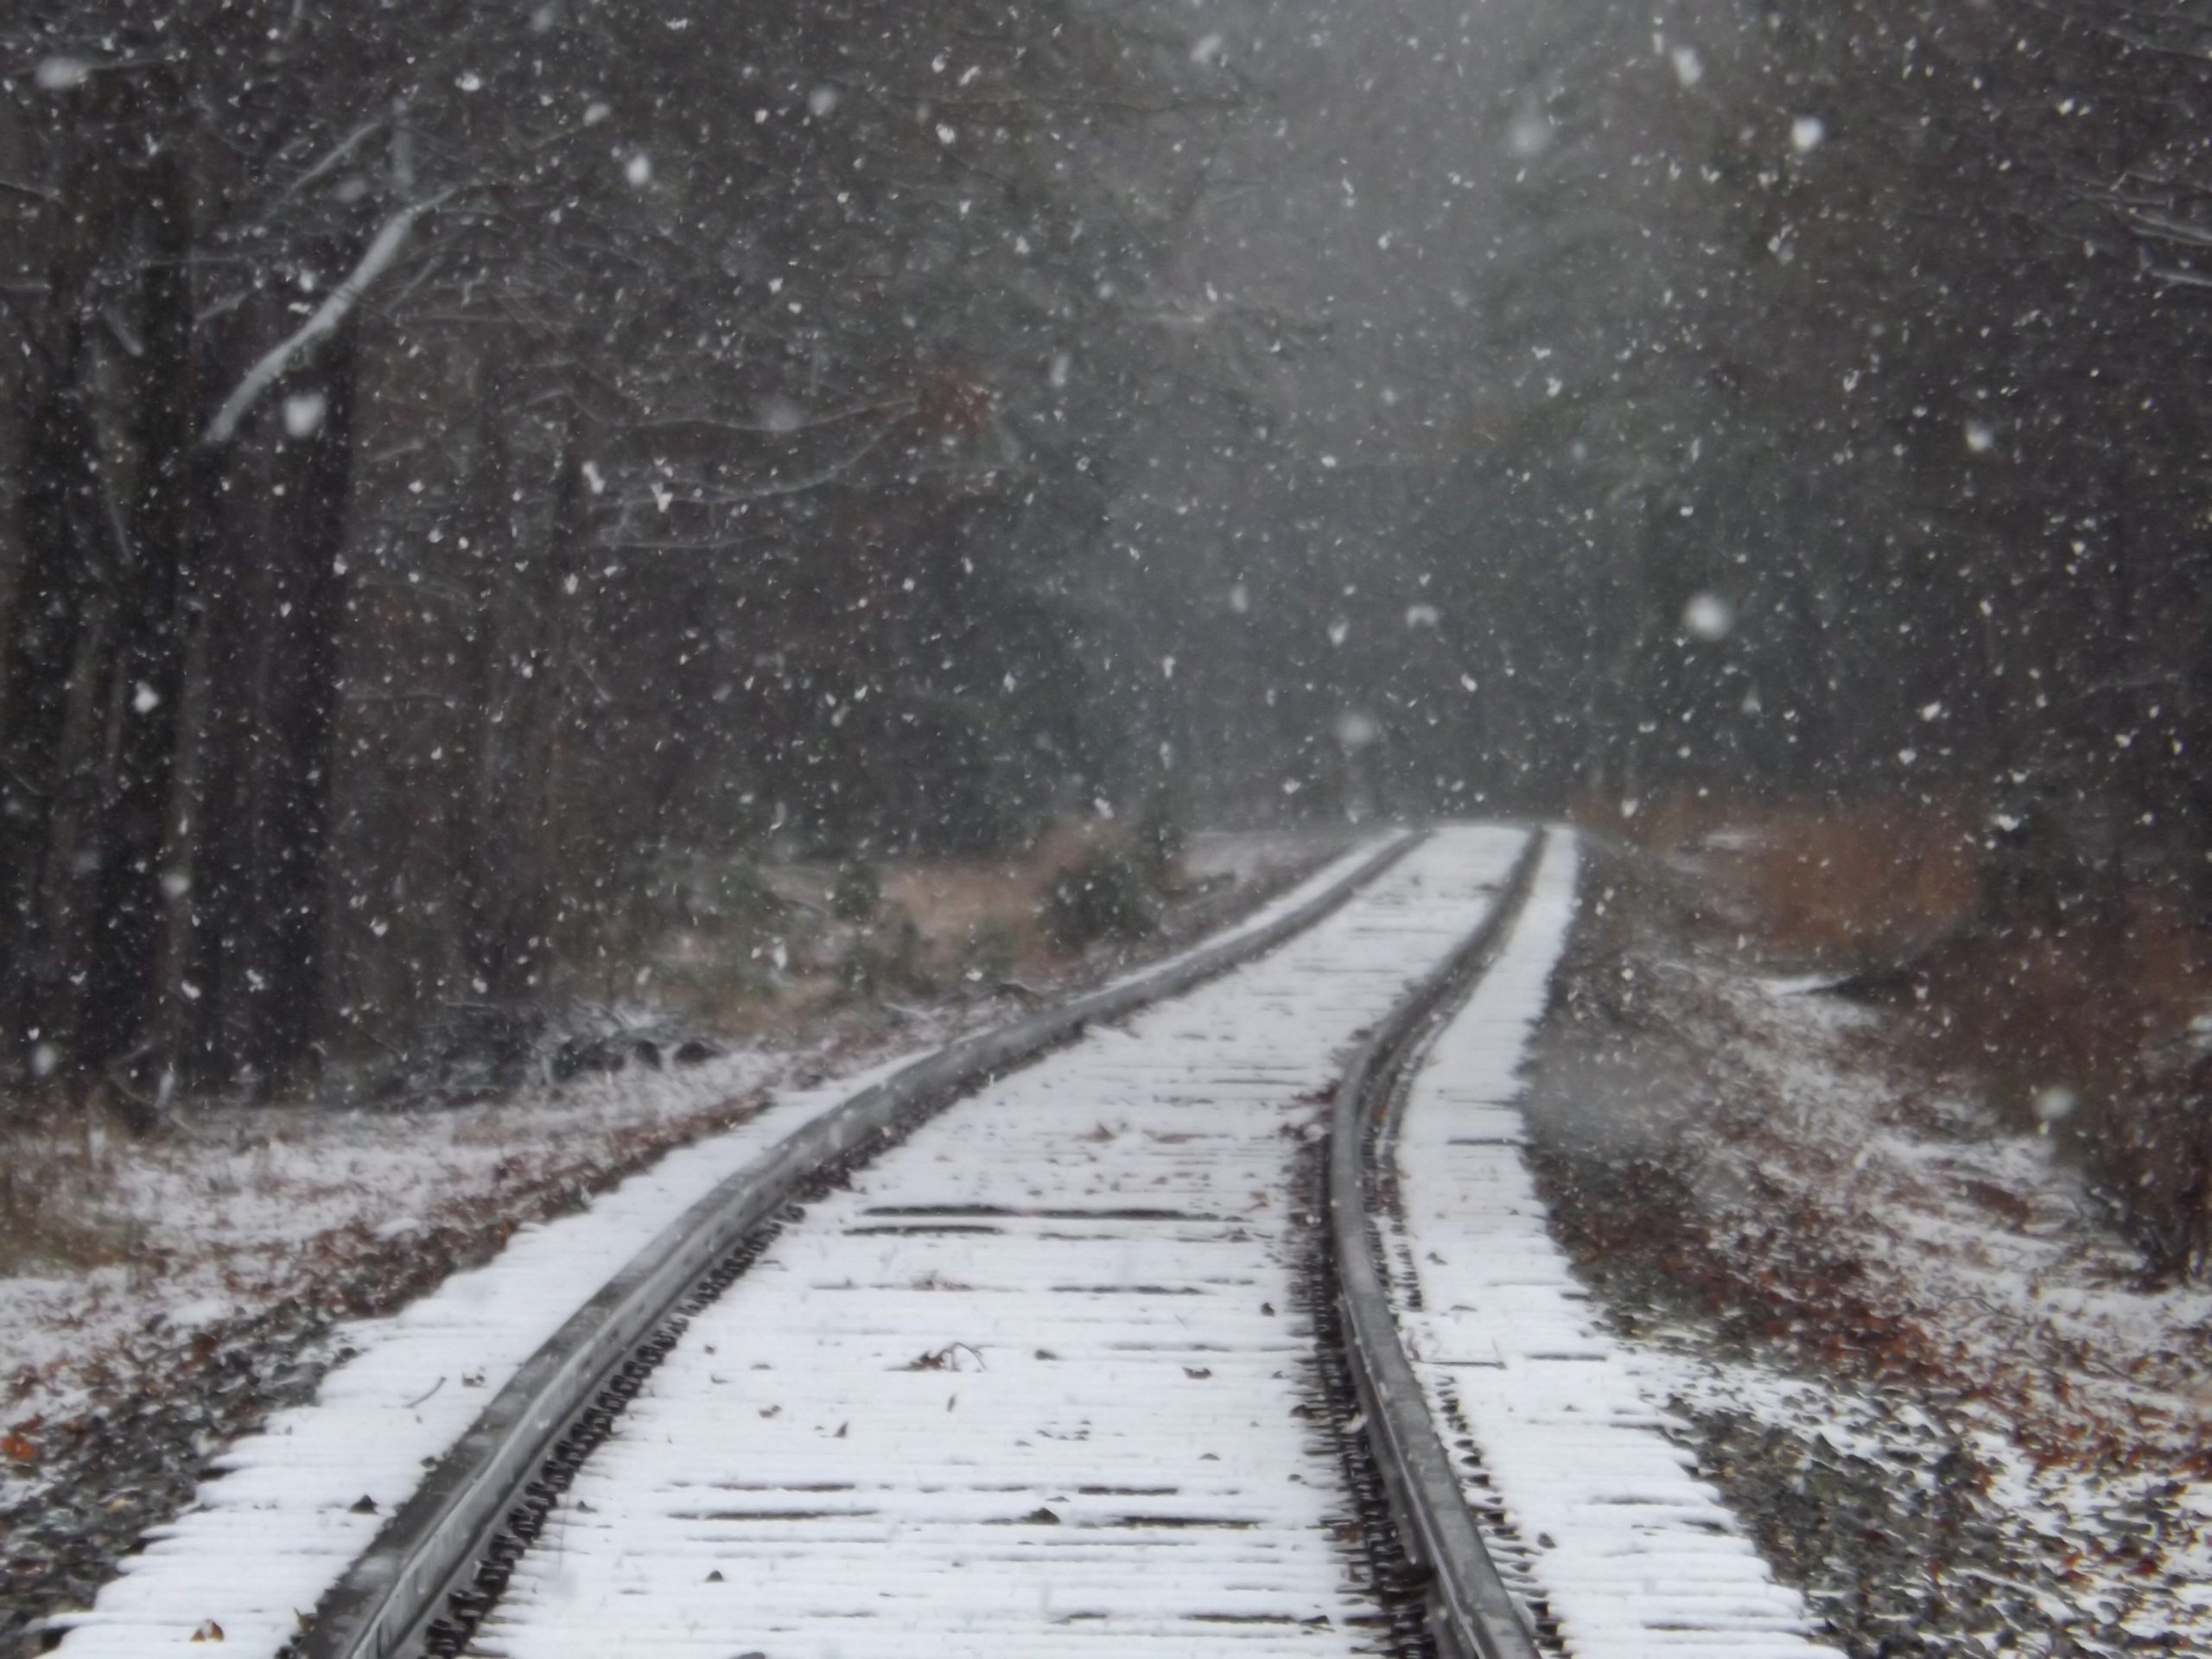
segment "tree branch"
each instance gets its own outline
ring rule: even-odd
[[[394,264],[419,219],[454,194],[450,190],[399,211],[380,228],[350,274],[297,331],[264,354],[245,376],[209,422],[200,438],[204,445],[219,446],[230,442],[245,416],[266,391],[342,327],[369,289]]]

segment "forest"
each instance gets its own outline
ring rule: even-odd
[[[301,0],[9,0],[0,27],[0,1013],[16,1110],[100,1106],[146,1125],[178,1091],[280,1091],[369,1046],[403,1047],[446,1007],[550,995],[733,861],[1000,850],[1065,816],[1166,809],[1198,823],[1479,811],[1585,816],[1618,832],[1666,799],[1785,802],[1960,837],[1975,870],[1974,972],[2061,955],[2101,988],[2094,1063],[2132,1077],[2170,1033],[2146,940],[2200,953],[2212,898],[2212,505],[2202,365],[2212,324],[2212,24],[2182,4],[2088,0],[1405,3],[1020,0],[301,3]]]

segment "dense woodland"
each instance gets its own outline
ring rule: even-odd
[[[1090,0],[749,0],[746,5],[0,0],[0,1022],[26,1098],[105,1098],[143,1116],[176,1087],[279,1086],[365,1041],[399,1045],[442,1005],[539,995],[711,866],[775,849],[842,855],[1004,848],[1053,817],[1170,793],[1195,817],[1623,807],[1673,791],[1829,799],[1942,795],[1990,826],[1999,923],[2063,931],[2082,907],[2142,892],[2202,925],[2212,885],[2212,509],[2202,367],[2212,315],[2212,26],[2183,5],[2108,0],[1481,4],[1124,6]]]

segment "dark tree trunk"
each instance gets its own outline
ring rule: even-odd
[[[268,1086],[293,1077],[308,1061],[316,1038],[327,981],[336,722],[341,674],[341,636],[347,584],[344,550],[352,493],[357,334],[349,329],[328,352],[317,381],[325,408],[321,427],[308,438],[277,519],[279,540],[270,553],[283,563],[277,583],[276,691],[270,708],[262,812],[264,863],[257,883],[259,949],[275,972],[257,999],[245,1061]]]
[[[575,722],[574,692],[582,642],[582,594],[590,528],[582,416],[572,401],[563,431],[545,550],[536,563],[526,599],[532,612],[526,624],[535,636],[527,660],[527,677],[512,715],[518,765],[497,810],[508,822],[516,856],[508,874],[501,983],[515,995],[536,989],[555,954],[566,885],[575,903],[583,899],[575,889],[588,874],[587,860],[580,859],[575,809],[563,799],[571,785]]]
[[[245,932],[254,874],[248,766],[256,739],[253,687],[259,683],[260,653],[265,646],[250,539],[239,532],[240,508],[226,498],[222,532],[214,538],[198,593],[196,658],[206,695],[196,721],[192,817],[200,828],[195,847],[189,973],[204,994],[183,1010],[179,1047],[188,1078],[196,1085],[220,1085],[234,1073],[243,1044],[244,1009],[252,985],[266,970],[246,959]],[[242,481],[229,454],[221,456],[226,481],[236,490]]]
[[[520,991],[519,979],[509,979],[524,956],[512,924],[516,847],[506,794],[512,780],[513,704],[507,658],[515,648],[505,575],[517,549],[511,499],[513,471],[501,404],[506,385],[496,369],[487,369],[478,397],[478,433],[474,477],[473,544],[463,660],[464,718],[456,757],[459,788],[445,817],[455,894],[456,954],[473,994],[505,1000]]]
[[[39,1077],[75,1066],[79,976],[82,966],[99,771],[93,715],[94,683],[108,626],[104,581],[117,553],[101,505],[98,441],[83,393],[80,340],[74,327],[41,372],[28,415],[18,527],[24,552],[13,614],[7,679],[0,692],[0,882],[4,882],[0,931],[8,968],[0,978],[11,1052]]]
[[[213,689],[194,796],[200,823],[194,945],[198,998],[185,1044],[194,1082],[219,1085],[251,1075],[264,1090],[283,1084],[304,1069],[317,1040],[327,982],[335,746],[346,584],[344,552],[352,497],[358,338],[349,328],[329,345],[313,374],[290,384],[293,394],[322,397],[321,423],[249,467],[232,455],[228,475],[251,487],[228,517],[221,555],[212,563],[205,599],[205,671]]]
[[[188,181],[175,156],[162,151],[146,165],[142,182],[145,247],[139,275],[143,344],[132,391],[130,440],[138,474],[117,575],[117,630],[106,696],[112,766],[100,806],[95,909],[79,1049],[89,1066],[104,1068],[114,1103],[127,1119],[146,1127],[171,1079],[153,1039],[166,1001],[178,988],[160,980],[165,924],[171,906],[183,899],[167,868],[184,683],[183,576],[200,532],[203,469],[196,454],[192,213]]]
[[[100,742],[103,685],[112,626],[112,584],[124,553],[122,527],[105,467],[98,420],[91,297],[101,259],[111,241],[123,235],[124,190],[112,158],[90,140],[79,144],[65,177],[74,213],[56,228],[45,271],[46,308],[29,335],[16,502],[17,539],[22,550],[10,615],[5,679],[0,679],[0,1016],[5,1019],[4,1051],[37,1081],[62,1088],[85,1075],[79,1028],[99,851],[94,841],[107,761]]]

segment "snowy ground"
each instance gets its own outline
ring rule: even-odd
[[[121,1551],[189,1499],[200,1471],[225,1443],[307,1395],[348,1340],[345,1320],[391,1313],[453,1274],[499,1255],[518,1231],[578,1208],[676,1148],[747,1130],[778,1090],[851,1074],[1016,1011],[980,998],[907,1011],[898,1022],[794,1029],[700,1065],[594,1077],[495,1105],[372,1111],[222,1108],[188,1116],[172,1137],[145,1146],[93,1135],[15,1143],[16,1179],[42,1182],[36,1239],[10,1241],[0,1294],[0,1516],[7,1574],[0,1582],[0,1646],[24,1618],[88,1598]],[[1192,862],[1256,895],[1328,849],[1317,837],[1209,837]],[[1169,946],[1220,914],[1219,888],[1160,940]],[[1103,956],[1065,974],[1069,987],[1125,967],[1127,957]]]
[[[2039,1655],[2202,1650],[2212,1637],[2212,1392],[2206,1384],[2212,1292],[2148,1289],[2050,1141],[2008,1130],[1962,1079],[1928,1076],[1908,1063],[1887,1018],[1753,971],[1740,958],[1695,948],[1627,861],[1599,858],[1529,1105],[1540,1173],[1560,1233],[1593,1278],[1650,1394],[1683,1414],[1683,1439],[1767,1551],[1854,1654]]]
[[[751,1050],[686,1069],[588,1079],[562,1091],[505,1104],[439,1111],[220,1110],[191,1116],[174,1138],[143,1146],[97,1139],[79,1155],[56,1158],[67,1177],[86,1183],[80,1226],[113,1240],[113,1259],[73,1271],[50,1263],[0,1281],[9,1408],[15,1434],[34,1444],[63,1434],[71,1415],[96,1404],[126,1372],[189,1351],[200,1332],[220,1329],[306,1287],[324,1287],[333,1297],[383,1299],[378,1287],[327,1281],[333,1268],[368,1268],[391,1246],[438,1250],[453,1230],[472,1230],[487,1211],[512,1225],[531,1219],[546,1198],[571,1201],[636,1147],[657,1148],[728,1123],[756,1109],[763,1085],[788,1073],[795,1056]],[[11,1497],[40,1480],[40,1459],[18,1457]]]

